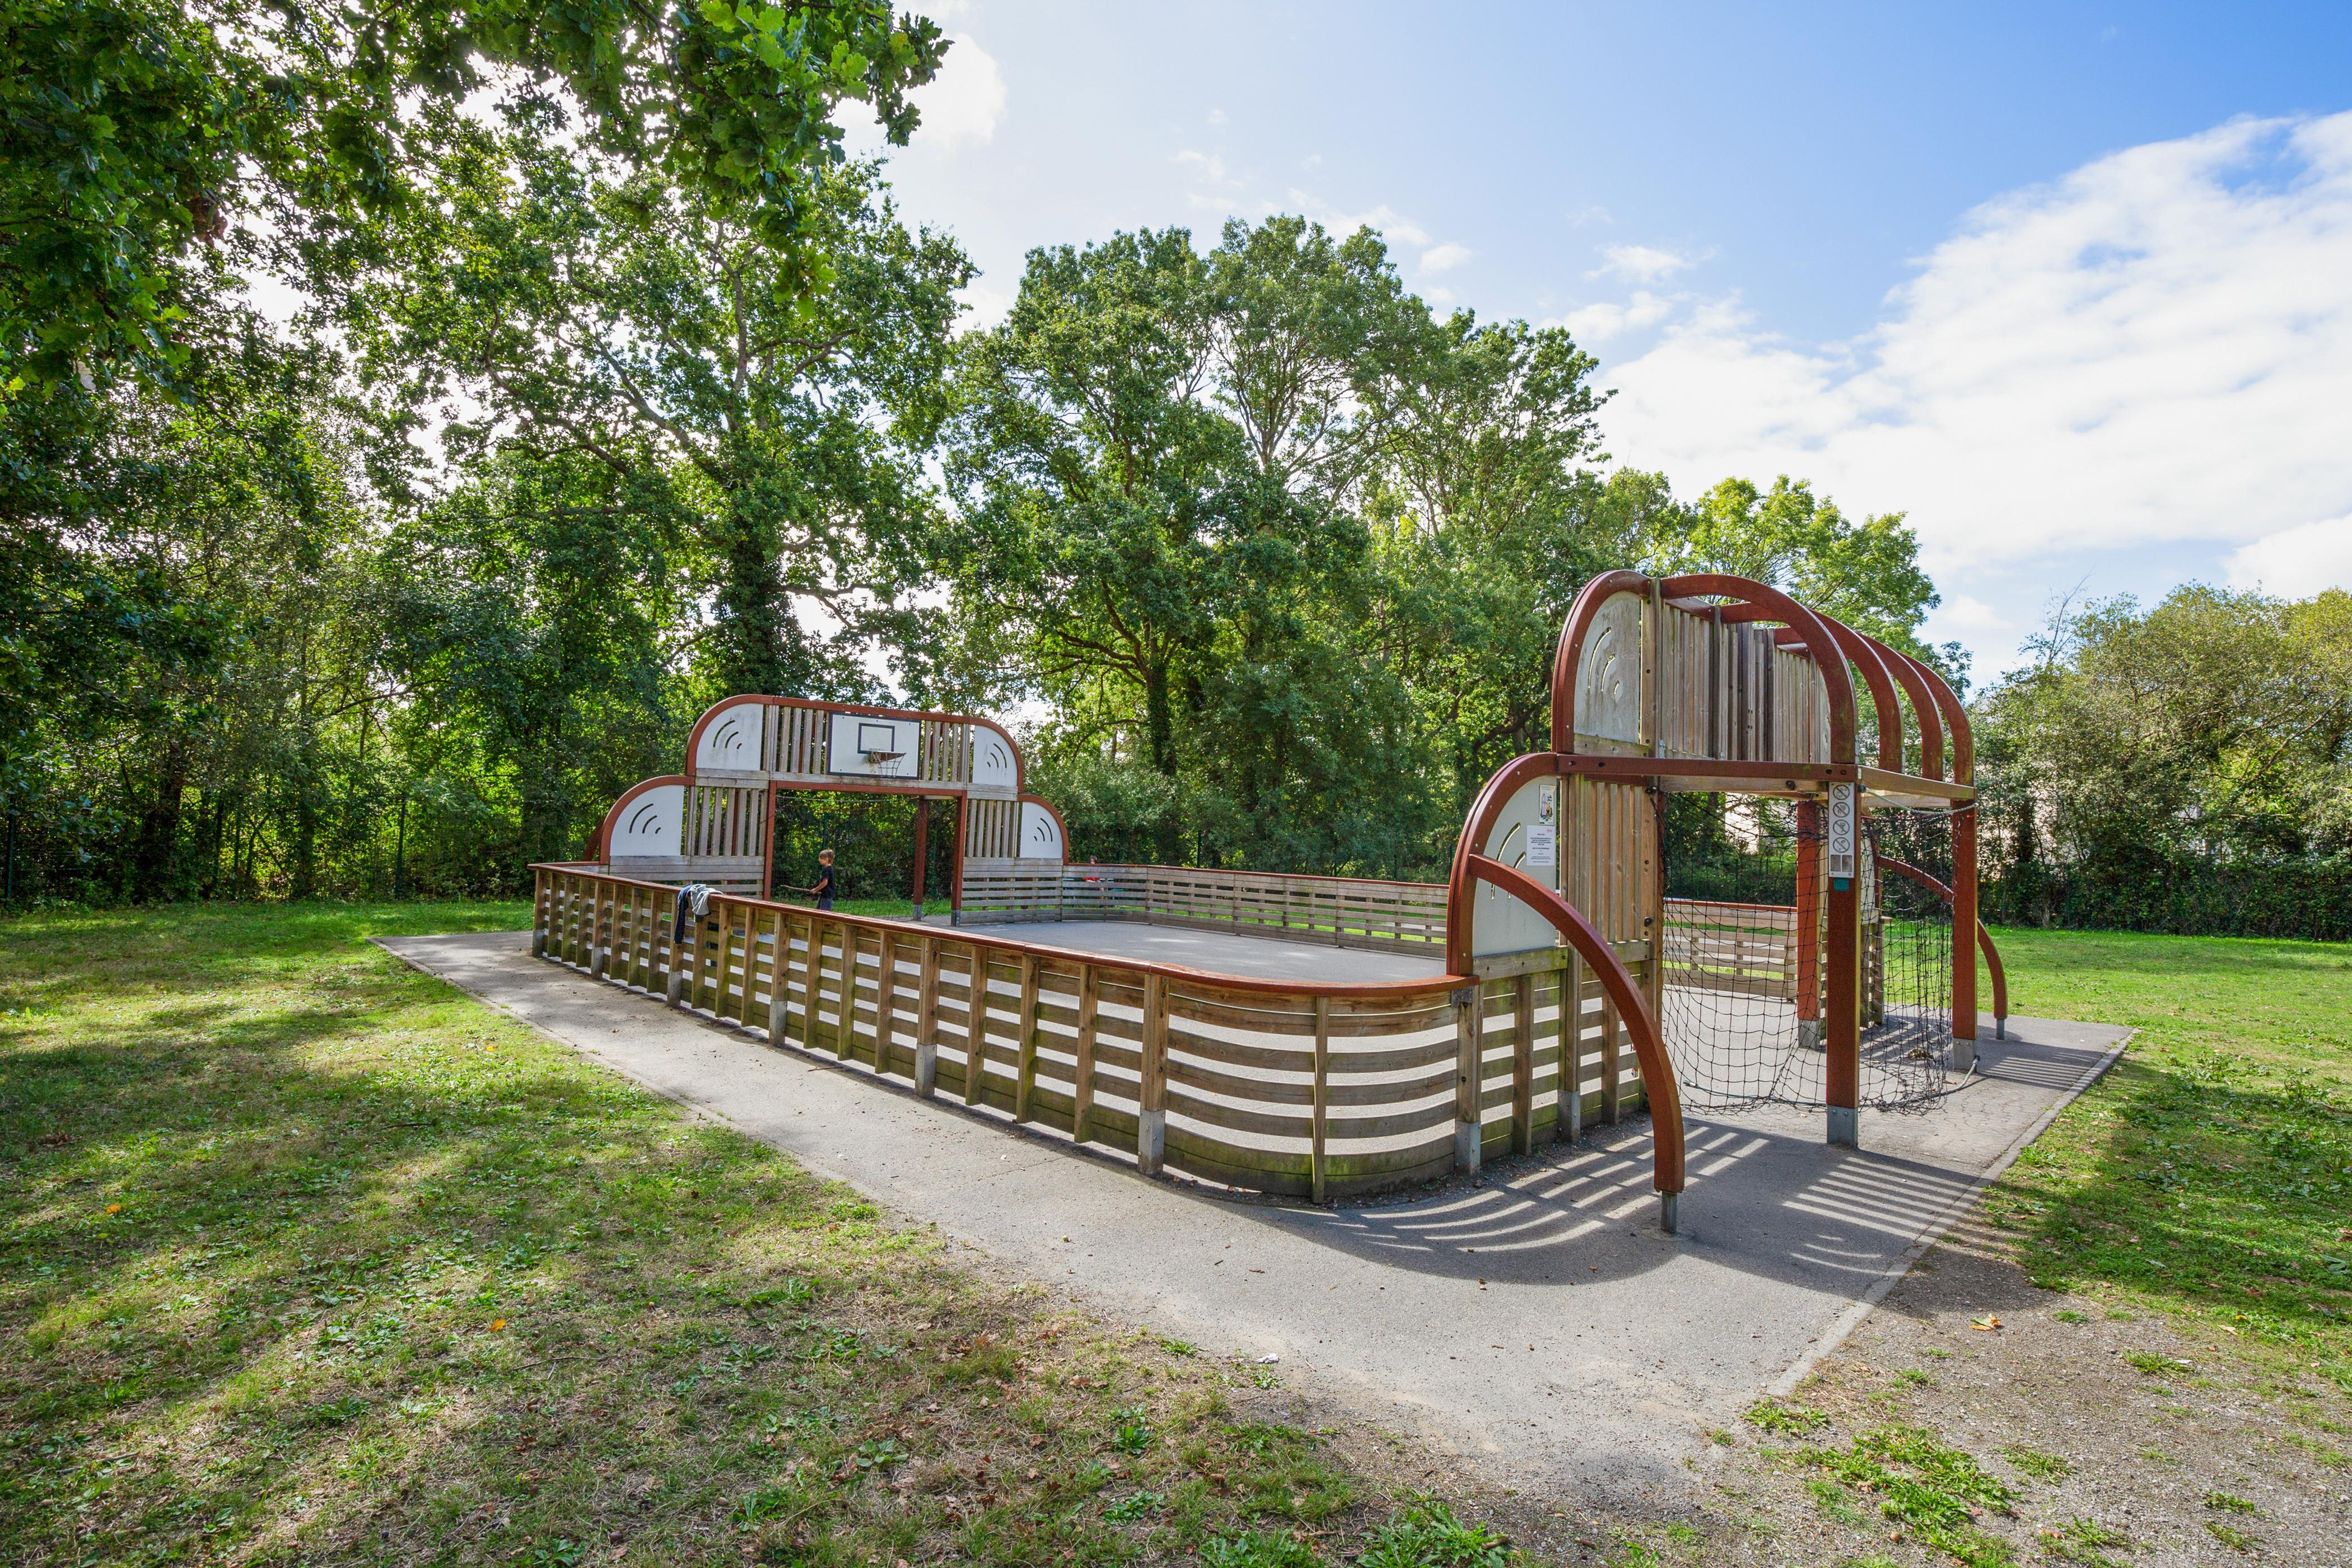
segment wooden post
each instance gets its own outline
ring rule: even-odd
[[[755,979],[758,953],[758,917],[752,906],[740,905],[742,953],[740,964],[740,993],[735,1016],[747,1028],[753,1026]],[[733,945],[734,910],[730,909],[729,948]]]
[[[1074,1091],[1073,1140],[1077,1142],[1091,1142],[1095,1100],[1095,1056],[1099,1026],[1099,973],[1092,963],[1082,963],[1075,1051],[1076,1058]]]
[[[534,871],[534,921],[531,952],[535,958],[544,958],[547,950],[551,879],[547,871],[541,869]]]
[[[929,1099],[936,1092],[939,982],[939,944],[936,939],[926,936],[919,938],[919,972],[917,1007],[915,1050],[915,1088],[919,1094]]]
[[[1483,1028],[1481,987],[1475,984],[1453,993],[1457,1040],[1457,1090],[1454,1169],[1463,1174],[1475,1174],[1479,1169],[1482,1151],[1481,1097],[1483,1068]]]
[[[782,789],[772,784],[765,793],[767,800],[766,826],[762,855],[761,897],[764,900],[772,897],[774,864],[776,856],[774,827],[778,801]]]
[[[1533,1121],[1533,1088],[1535,1074],[1535,975],[1528,972],[1514,978],[1512,1144],[1515,1154],[1530,1152],[1534,1145]]]
[[[914,860],[911,899],[912,919],[922,920],[926,881],[929,825],[930,796],[918,795],[915,806],[914,838]]]
[[[689,981],[688,1009],[698,1008],[703,1005],[709,984],[709,975],[712,941],[711,929],[716,917],[714,912],[708,912],[695,921],[693,929],[694,962]]]
[[[835,922],[840,945],[834,1041],[835,1058],[845,1061],[853,1059],[856,1039],[856,974],[859,957],[858,931],[845,922]]]
[[[803,952],[802,1017],[802,1046],[813,1053],[817,1047],[818,996],[822,959],[822,939],[821,923],[813,913],[807,920]]]
[[[682,941],[677,934],[678,892],[674,889],[669,895],[667,910],[660,912],[659,933],[665,943],[665,994],[667,1001],[674,1006],[681,1005],[684,994],[685,966],[681,952]]]
[[[780,909],[771,912],[770,921],[772,930],[772,940],[768,975],[770,994],[767,1031],[770,1043],[780,1046],[783,1043],[788,1021],[788,984],[790,943],[788,916]]]
[[[951,857],[950,896],[950,924],[960,924],[963,868],[966,857],[967,839],[966,836],[970,802],[968,794],[957,796]]]
[[[978,942],[970,945],[968,999],[967,1058],[964,1097],[966,1105],[976,1106],[982,1103],[985,1068],[988,998],[988,966],[985,950]]]
[[[1622,1111],[1621,1056],[1618,1030],[1618,1017],[1615,1005],[1604,993],[1601,1011],[1602,1116],[1607,1124],[1613,1126],[1619,1123]]]
[[[1165,1058],[1168,1027],[1168,1002],[1165,979],[1155,973],[1146,973],[1144,987],[1137,1154],[1139,1170],[1147,1176],[1159,1174],[1164,1163],[1166,1105]]]
[[[1560,1028],[1561,1050],[1560,1107],[1555,1137],[1572,1142],[1580,1137],[1582,1120],[1582,1073],[1583,972],[1581,958],[1571,952],[1561,976]]]
[[[1313,1084],[1311,1104],[1312,1121],[1310,1163],[1311,1194],[1314,1203],[1328,1202],[1328,1168],[1327,1142],[1329,1056],[1329,997],[1319,994],[1314,998]]]
[[[1976,1066],[1979,1018],[1977,990],[1979,905],[1978,807],[1972,802],[1949,817],[1952,840],[1951,1012],[1954,1067],[1966,1073]]]
[[[1826,988],[1823,1008],[1826,1141],[1833,1144],[1854,1146],[1858,1143],[1860,999],[1859,805],[1853,784],[1833,784],[1826,810],[1825,859],[1829,875],[1823,959]]]
[[[626,917],[627,942],[622,973],[625,983],[651,988],[646,950],[647,939],[646,911],[646,897],[645,889],[631,886],[628,891]]]
[[[1794,1004],[1800,1049],[1822,1049],[1821,1000],[1822,859],[1822,810],[1818,802],[1806,800],[1797,804],[1794,943],[1796,951]]]
[[[1037,1054],[1037,1016],[1040,976],[1038,961],[1033,954],[1024,953],[1021,960],[1020,999],[1016,1018],[1017,1060],[1013,1115],[1017,1123],[1031,1120],[1031,1100],[1035,1082]]]

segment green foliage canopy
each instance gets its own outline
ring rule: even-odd
[[[810,172],[839,160],[836,106],[852,99],[871,104],[893,141],[903,143],[918,118],[906,95],[933,77],[947,44],[934,22],[892,15],[886,0],[795,0],[781,5],[661,5],[644,0],[391,0],[361,8],[293,8],[246,0],[12,0],[0,37],[0,356],[19,383],[103,375],[120,367],[185,390],[181,278],[191,244],[218,245],[240,216],[295,277],[307,244],[404,206],[425,153],[415,108],[451,108],[496,79],[567,99],[583,111],[593,148],[733,206],[792,265],[811,265],[821,256],[806,200]]]

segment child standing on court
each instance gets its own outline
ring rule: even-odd
[[[820,875],[817,882],[807,890],[816,896],[819,909],[829,910],[833,908],[836,889],[836,878],[834,867],[835,852],[830,847],[821,850],[819,855]]]

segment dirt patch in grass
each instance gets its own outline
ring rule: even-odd
[[[1948,1243],[1936,1248],[1780,1411],[1803,1410],[1801,1424],[1769,1415],[1710,1453],[1717,1559],[1757,1562],[2342,1563],[2352,1530],[2352,953],[2334,944],[2033,932],[2001,932],[2020,1013],[2127,1024],[2139,1031],[2117,1069],[2059,1118]],[[1952,1483],[1975,1473],[1991,1479],[2001,1499]],[[1948,1454],[1955,1471],[1900,1460]]]

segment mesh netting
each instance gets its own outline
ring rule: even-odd
[[[1736,898],[1673,897],[1666,901],[1661,1027],[1687,1107],[1703,1111],[1767,1102],[1814,1108],[1825,1104],[1825,1054],[1822,1048],[1823,927],[1827,886],[1820,809],[1795,803],[1740,797],[1715,806],[1742,852],[1737,882],[1715,880]],[[1950,911],[1943,894],[1921,876],[1948,886],[1948,819],[1940,813],[1873,813],[1861,846],[1862,968],[1861,1103],[1879,1110],[1922,1106],[1946,1089],[1949,1059]],[[1710,879],[1689,875],[1681,879],[1687,893]]]

